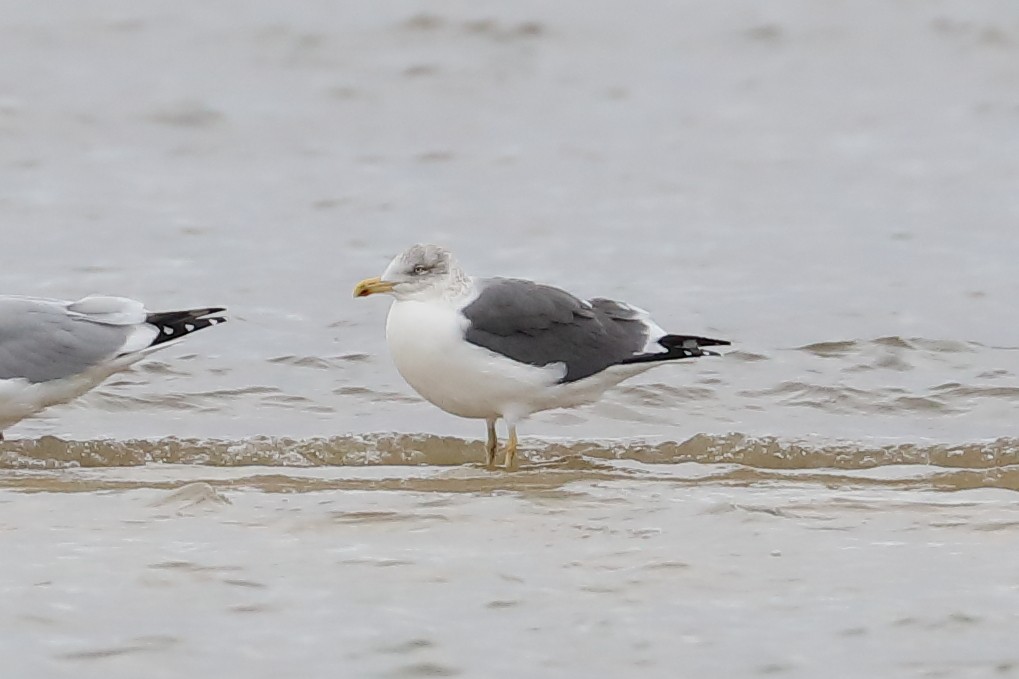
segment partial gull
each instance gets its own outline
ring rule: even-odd
[[[395,298],[388,315],[386,337],[396,367],[405,380],[425,399],[453,415],[487,420],[487,464],[493,467],[498,443],[494,425],[499,418],[506,420],[509,434],[505,457],[506,468],[513,467],[517,446],[516,424],[531,414],[548,409],[572,407],[595,401],[608,389],[663,362],[716,354],[701,347],[729,345],[729,341],[695,336],[666,334],[642,309],[599,297],[584,302],[563,290],[527,280],[469,277],[448,251],[438,246],[417,244],[396,257],[380,277],[362,280],[354,289],[355,298],[386,292]]]
[[[165,347],[191,333],[225,321],[224,317],[215,315],[225,310],[221,308],[207,308],[165,312],[148,312],[141,302],[121,297],[91,296],[75,302],[16,296],[0,296],[0,441],[4,429],[52,405],[67,402],[85,393],[114,373],[125,369],[155,350]]]

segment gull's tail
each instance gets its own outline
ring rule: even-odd
[[[158,312],[150,312],[146,318],[146,323],[158,328],[158,334],[149,345],[150,349],[181,338],[196,331],[222,323],[226,321],[226,317],[214,315],[224,312],[225,308],[203,308],[178,311]]]
[[[674,360],[707,356],[720,356],[717,352],[701,349],[708,346],[729,346],[731,341],[686,335],[675,335],[669,334],[659,338],[658,344],[665,348],[666,352],[652,352],[639,354],[622,360],[620,364],[628,364]]]

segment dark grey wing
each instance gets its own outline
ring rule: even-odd
[[[545,366],[556,363],[565,363],[566,373],[560,382],[571,382],[590,376],[640,353],[648,339],[649,327],[632,308],[608,300],[596,299],[585,303],[564,290],[519,279],[490,279],[479,282],[480,294],[461,311],[469,322],[466,332],[466,340],[520,362],[536,366]]]
[[[0,379],[23,379],[36,383],[73,376],[117,355],[132,331],[132,327],[100,324],[68,313],[67,307],[60,302],[27,298],[6,297],[0,299]]]

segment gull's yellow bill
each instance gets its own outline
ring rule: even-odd
[[[386,281],[382,281],[380,277],[374,277],[362,280],[354,287],[353,295],[355,298],[368,296],[373,294],[389,292],[394,288],[394,283]]]

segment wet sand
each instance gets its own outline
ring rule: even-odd
[[[880,676],[1010,676],[1019,661],[1012,640],[1019,585],[1009,558],[1019,528],[1014,491],[984,489],[952,493],[911,490],[908,484],[763,480],[719,481],[714,471],[695,464],[650,469],[607,463],[599,474],[525,470],[509,480],[475,468],[332,467],[299,474],[266,467],[209,470],[191,466],[150,466],[129,471],[79,470],[43,492],[1,491],[7,600],[2,629],[11,676],[269,676],[298,671],[304,676],[519,676],[523,667],[532,676]],[[115,479],[120,490],[84,492],[88,483],[108,484]]]
[[[561,676],[1009,677],[1018,673],[1015,559],[1019,337],[1012,322],[1019,291],[1019,10],[1013,2],[695,3],[516,2],[254,3],[17,2],[6,2],[0,34],[0,204],[4,293],[73,298],[95,292],[139,297],[155,309],[224,304],[232,320],[117,377],[85,397],[12,428],[0,448],[0,650],[10,677]],[[448,244],[472,274],[520,276],[641,305],[666,329],[733,339],[726,357],[652,370],[588,408],[539,415],[521,427],[524,465],[516,474],[481,469],[483,424],[452,418],[420,400],[397,375],[383,347],[384,302],[349,298],[352,285],[415,240]]]

